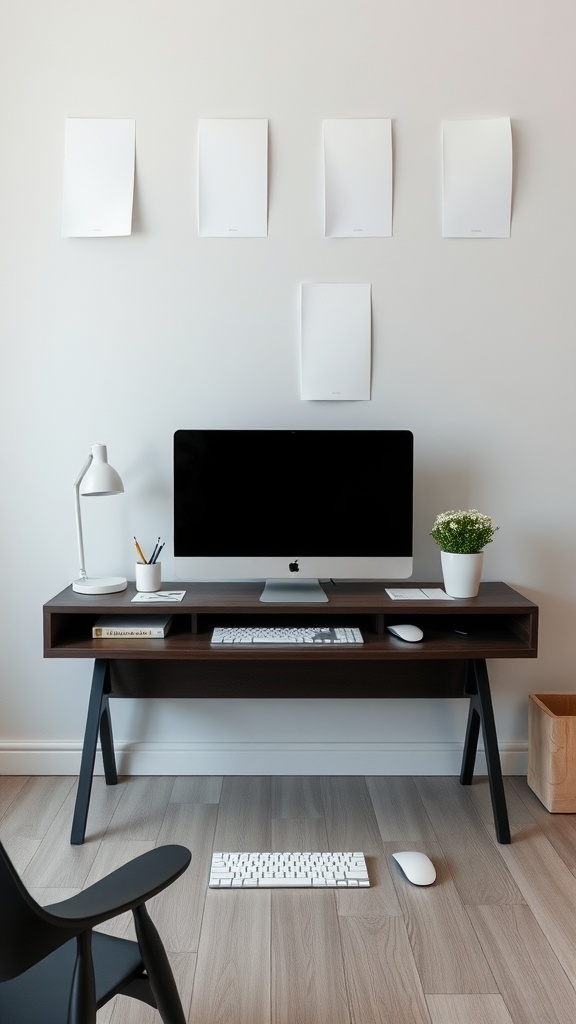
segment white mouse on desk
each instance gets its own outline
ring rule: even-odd
[[[436,871],[432,861],[428,858],[426,854],[416,851],[402,851],[391,854],[399,865],[405,876],[411,883],[421,886],[427,886],[432,884],[436,878]]]
[[[424,634],[420,628],[412,624],[394,624],[387,627],[392,634],[403,640],[410,642],[416,642],[422,640]]]

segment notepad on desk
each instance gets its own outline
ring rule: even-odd
[[[118,639],[145,638],[160,639],[166,636],[171,624],[172,616],[168,615],[157,616],[144,615],[140,616],[102,616],[97,620],[92,628],[92,638],[97,639]]]

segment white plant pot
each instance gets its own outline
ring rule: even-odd
[[[444,589],[449,596],[457,598],[469,598],[477,596],[482,573],[484,553],[466,554],[452,553],[441,551],[441,561],[444,584]]]

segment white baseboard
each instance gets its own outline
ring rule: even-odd
[[[309,743],[164,743],[116,743],[116,757],[118,772],[122,775],[377,775],[459,775],[462,755],[462,745],[447,743],[401,743],[353,743],[355,744]],[[78,775],[82,747],[76,744],[32,744],[0,743],[0,775]],[[527,744],[511,743],[499,747],[503,775],[527,775]],[[483,750],[479,750],[474,771],[479,775],[486,775],[486,764]],[[102,760],[99,753],[96,758],[95,775],[103,774]]]

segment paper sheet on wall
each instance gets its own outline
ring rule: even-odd
[[[323,125],[325,208],[325,237],[392,236],[392,146],[391,123],[390,119],[326,119]]]
[[[483,238],[510,237],[512,186],[512,140],[510,118],[468,121],[443,121],[443,237]]]
[[[266,119],[201,119],[199,126],[198,209],[199,235],[206,237],[265,237],[267,232],[268,182],[267,177],[268,155],[268,123]]]
[[[367,284],[326,284],[304,283],[301,289],[301,396],[303,400],[370,400],[371,349],[371,286]]]
[[[127,236],[131,234],[134,187],[135,157],[135,123],[134,119],[68,118],[66,122],[63,189],[62,236],[69,237]]]

